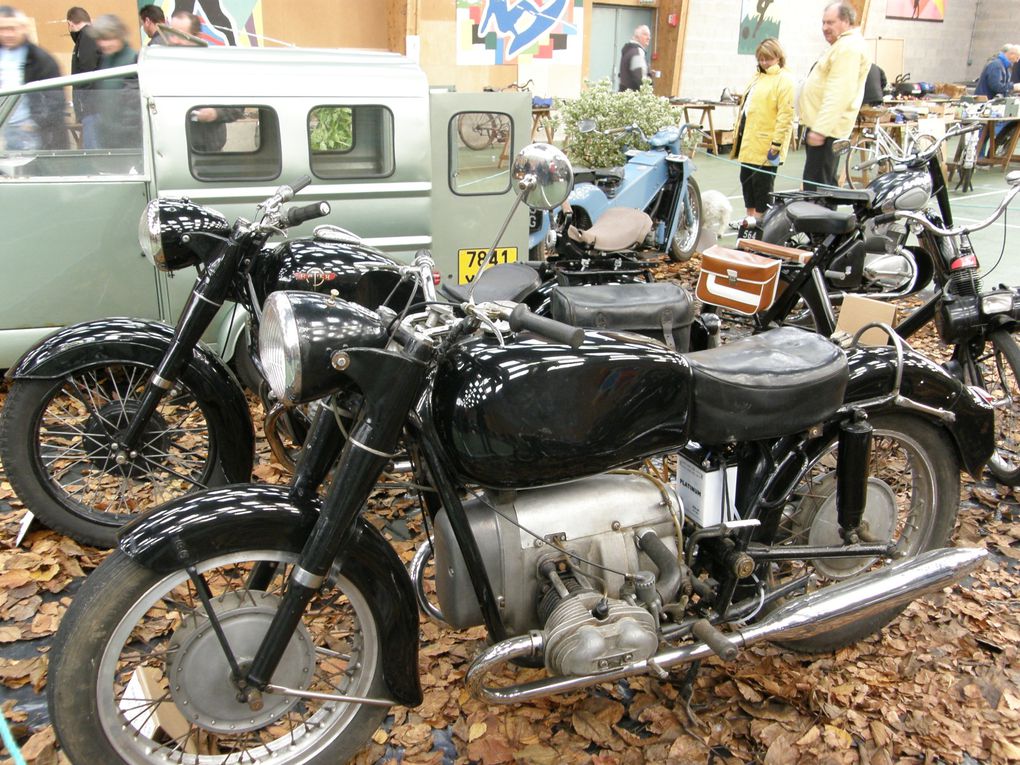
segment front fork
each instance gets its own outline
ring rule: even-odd
[[[137,408],[126,428],[118,436],[118,451],[116,458],[117,464],[125,464],[135,458],[138,446],[149,422],[165,395],[173,389],[180,375],[186,367],[195,348],[221,306],[237,271],[237,265],[241,252],[241,246],[233,238],[208,265],[198,280],[178,320],[173,337],[158,366],[146,384]]]
[[[359,377],[371,382],[360,385],[366,394],[362,410],[344,445],[319,517],[292,572],[280,605],[249,667],[236,681],[240,692],[244,697],[269,683],[306,607],[322,585],[332,567],[342,568],[349,547],[356,542],[357,521],[379,475],[392,457],[408,414],[419,395],[424,380],[425,366],[422,362],[426,349],[405,350],[404,355],[381,352],[364,352],[370,359],[363,365],[352,352],[350,375],[360,384]],[[334,449],[343,440],[338,426],[317,422],[311,441],[318,447],[305,449],[292,489],[292,497],[313,492],[328,468],[327,459],[318,453],[318,448]],[[330,412],[320,410],[318,418],[330,416]],[[234,665],[227,646],[228,660]],[[409,358],[417,353],[419,359]]]

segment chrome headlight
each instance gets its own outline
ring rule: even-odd
[[[1000,291],[981,295],[981,310],[984,315],[991,315],[1012,312],[1013,306],[1014,296],[1011,291]]]
[[[164,260],[162,249],[160,219],[160,205],[158,199],[154,199],[147,204],[140,217],[138,227],[138,241],[142,252],[151,264],[162,269]]]
[[[264,305],[259,335],[259,353],[267,381],[274,396],[286,405],[303,403],[332,394],[344,384],[349,359],[342,359],[344,349],[383,348],[390,338],[378,314],[362,306],[319,293],[299,291],[279,291],[270,294]]]
[[[259,332],[259,354],[271,392],[277,400],[288,403],[296,399],[296,395],[300,388],[301,373],[300,362],[299,334],[293,308],[286,292],[277,292],[269,295],[263,307],[263,314]]]

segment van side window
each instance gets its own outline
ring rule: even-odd
[[[281,141],[278,117],[273,109],[257,106],[215,105],[198,105],[187,112],[186,131],[190,170],[194,178],[203,181],[224,181],[273,180],[280,175],[282,163]]]
[[[0,99],[0,179],[43,177],[119,176],[143,174],[141,108],[137,79],[118,77],[91,83],[89,88],[78,87],[73,94],[73,105],[68,105],[63,87]]]
[[[387,107],[372,105],[353,106],[317,106],[310,111],[307,122],[311,170],[315,176],[325,179],[362,179],[386,177],[394,172],[394,137],[392,112]]]
[[[512,119],[508,114],[493,112],[463,112],[454,116],[449,125],[450,167],[450,187],[454,193],[462,195],[500,194],[507,191],[511,185],[509,168],[512,158]]]

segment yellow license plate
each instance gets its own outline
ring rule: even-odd
[[[488,248],[481,249],[458,249],[458,284],[469,284],[478,273],[488,253]],[[509,247],[505,248],[496,248],[494,263],[509,263],[518,262],[517,247]]]

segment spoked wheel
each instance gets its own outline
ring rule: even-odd
[[[298,628],[291,637],[271,682],[296,691],[296,696],[269,691],[243,702],[219,641],[196,587],[206,588],[212,610],[241,668],[249,664],[281,601],[298,555],[279,549],[252,549],[204,561],[195,567],[198,583],[184,571],[158,575],[117,552],[92,575],[65,617],[54,648],[49,677],[50,712],[63,745],[74,762],[148,765],[193,762],[209,765],[258,762],[331,764],[348,761],[365,743],[386,716],[389,707],[307,697],[303,693],[377,699],[385,698],[378,625],[360,588],[343,576],[331,576],[306,610]]]
[[[890,161],[884,159],[866,167],[862,166],[882,156],[877,142],[872,139],[861,139],[848,152],[845,159],[846,184],[853,189],[865,189],[873,180],[893,169]]]
[[[699,187],[693,178],[689,178],[687,188],[687,196],[680,211],[680,219],[676,233],[668,248],[669,256],[673,261],[682,262],[689,260],[695,254],[702,223],[702,201]]]
[[[457,127],[458,133],[464,145],[473,150],[479,151],[492,145],[497,138],[498,126],[494,117],[486,112],[469,112],[457,116]]]
[[[894,559],[908,558],[944,545],[954,526],[959,499],[959,469],[953,448],[944,433],[923,419],[906,415],[879,415],[871,420],[874,432],[866,506],[863,519],[870,542],[882,544],[895,543]],[[835,440],[816,462],[793,493],[777,534],[776,545],[842,545],[836,507],[836,469],[837,447]],[[813,575],[809,589],[849,578],[884,565],[883,559],[850,557],[774,563],[767,574],[771,588]],[[797,651],[811,653],[835,650],[858,641],[882,628],[903,609],[893,610],[831,630],[814,637],[782,642]]]
[[[217,445],[201,403],[184,381],[167,393],[133,449],[122,449],[118,438],[138,410],[141,395],[153,370],[149,365],[124,363],[77,370],[58,380],[16,380],[11,386],[0,422],[0,452],[9,480],[18,496],[43,523],[84,543],[112,547],[117,528],[151,507],[208,485],[215,475]]]
[[[986,391],[992,402],[995,414],[995,437],[996,451],[988,465],[989,471],[997,481],[1007,485],[1020,485],[1020,406],[1020,348],[1011,334],[1006,330],[998,330],[990,334],[983,348],[974,355],[974,364],[964,364],[966,383],[980,387]]]

